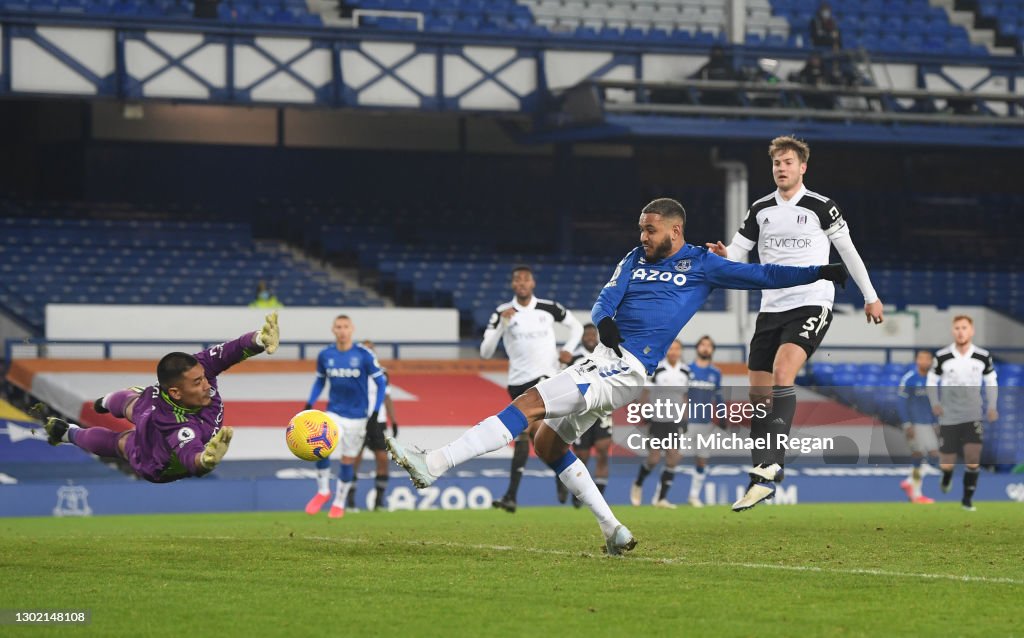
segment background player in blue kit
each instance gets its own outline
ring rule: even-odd
[[[329,380],[330,384],[327,412],[337,423],[341,432],[339,446],[341,450],[341,461],[335,498],[329,511],[328,518],[341,518],[345,512],[346,497],[354,481],[354,460],[361,451],[365,440],[368,417],[372,421],[376,421],[386,393],[387,381],[372,351],[353,341],[354,325],[348,315],[339,315],[333,322],[332,331],[336,340],[335,344],[323,349],[317,357],[317,376],[306,409],[311,409]],[[330,460],[316,461],[318,493],[306,504],[305,512],[314,516],[330,497]],[[369,379],[376,383],[376,396],[369,397]]]
[[[725,404],[722,394],[722,374],[720,369],[711,364],[716,344],[710,336],[706,335],[700,338],[696,345],[696,358],[690,365],[689,395],[691,406],[705,406],[700,408],[695,407],[690,410],[688,432],[693,442],[695,454],[695,470],[689,492],[688,501],[691,506],[700,507],[704,504],[700,497],[700,492],[706,478],[706,469],[710,451],[707,447],[698,445],[699,435],[710,436],[716,411]]]
[[[927,392],[927,375],[933,364],[934,358],[929,350],[919,350],[916,355],[914,367],[901,378],[898,391],[901,422],[912,452],[913,464],[911,474],[900,483],[912,503],[927,504],[935,502],[922,494],[922,466],[926,454],[932,465],[937,466],[939,461],[938,440],[935,430],[935,420]]]
[[[498,414],[490,416],[462,434],[457,440],[430,452],[411,451],[391,437],[386,442],[394,460],[408,472],[417,487],[426,488],[452,468],[472,458],[503,448],[532,424],[538,428],[534,440],[537,455],[549,465],[574,495],[590,508],[601,528],[607,553],[617,555],[634,548],[637,540],[616,518],[585,467],[568,447],[599,418],[637,399],[647,380],[679,332],[717,287],[756,289],[788,287],[825,279],[845,284],[848,274],[842,264],[799,267],[736,263],[684,242],[685,210],[677,201],[662,197],[644,207],[639,219],[640,245],[631,251],[620,261],[591,311],[602,345],[589,357],[525,392]]]

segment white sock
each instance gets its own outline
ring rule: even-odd
[[[468,460],[502,448],[511,443],[513,436],[497,416],[491,416],[464,432],[458,439],[441,448],[429,452],[426,457],[428,471],[435,476],[440,476],[450,469]]]
[[[589,507],[596,518],[605,537],[609,537],[620,523],[601,494],[586,467],[580,460],[576,459],[573,463],[559,474],[559,478],[572,494]]]
[[[335,498],[333,504],[333,506],[344,508],[346,499],[353,482],[344,482],[339,479]]]
[[[330,493],[330,467],[325,468],[317,468],[317,475],[318,493],[326,495]]]
[[[77,425],[69,422],[69,427],[65,433],[62,437],[61,441],[69,443],[71,442],[71,435],[73,430],[82,429]]]
[[[693,474],[689,494],[689,499],[700,498],[700,491],[704,484],[707,475],[706,472],[699,473],[695,471]]]

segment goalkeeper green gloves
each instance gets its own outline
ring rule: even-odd
[[[199,461],[200,466],[206,470],[211,471],[216,467],[226,454],[233,434],[232,427],[225,426],[220,429],[207,443],[204,449],[200,454]]]
[[[255,340],[257,345],[264,348],[267,354],[272,354],[277,350],[279,343],[279,337],[278,316],[276,311],[267,315],[264,324],[256,334]]]

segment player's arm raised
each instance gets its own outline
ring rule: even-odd
[[[208,376],[216,376],[236,364],[264,351],[270,354],[276,351],[279,343],[279,332],[277,315],[276,311],[266,316],[263,326],[259,330],[247,333],[236,339],[216,345],[206,350],[193,354],[202,365]]]
[[[516,312],[515,308],[510,307],[502,312],[494,312],[489,319],[480,348],[480,354],[481,358],[488,358],[492,357],[496,350],[498,343],[501,339],[505,328],[509,320]]]

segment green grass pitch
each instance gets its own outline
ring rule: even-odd
[[[568,508],[526,508],[513,515],[495,511],[358,513],[337,521],[295,513],[182,515],[0,520],[0,609],[80,608],[92,610],[91,625],[74,627],[0,627],[0,635],[215,636],[749,636],[999,636],[1024,635],[1024,507],[1016,503],[982,503],[974,514],[951,505],[915,506],[899,504],[764,506],[738,516],[724,508],[664,510],[618,507],[617,513],[641,541],[636,551],[622,559],[601,556],[599,530],[588,512]]]

